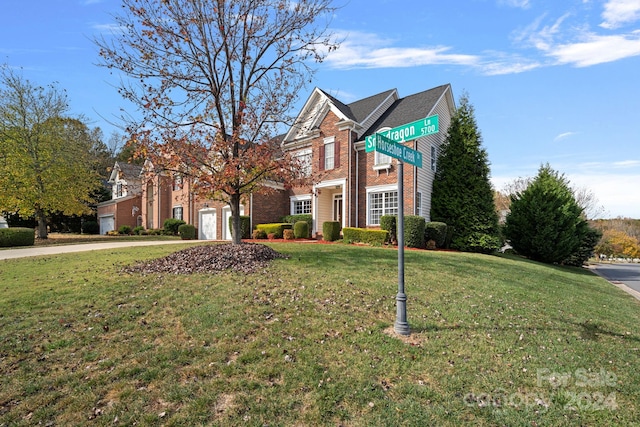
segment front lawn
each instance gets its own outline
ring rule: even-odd
[[[273,426],[428,426],[633,425],[640,417],[640,302],[585,270],[548,266],[516,258],[446,252],[406,251],[406,284],[408,320],[413,333],[406,339],[389,332],[394,322],[397,285],[397,252],[391,249],[308,243],[269,243],[271,247],[291,257],[273,261],[267,269],[250,275],[229,272],[207,275],[121,274],[122,265],[175,253],[182,245],[122,249],[0,261],[0,426],[60,425]]]

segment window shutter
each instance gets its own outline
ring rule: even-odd
[[[321,144],[319,148],[319,171],[324,171],[325,161],[325,148],[324,144]]]
[[[340,166],[340,144],[338,140],[337,139],[334,143],[334,168],[339,168]]]

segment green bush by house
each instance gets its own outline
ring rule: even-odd
[[[388,238],[388,231],[383,230],[346,227],[342,230],[343,234],[343,241],[350,243],[364,243],[377,246],[384,245]]]
[[[118,233],[123,235],[127,235],[131,234],[132,230],[133,229],[129,226],[127,225],[123,225],[119,227],[118,232]]]
[[[394,215],[383,215],[380,219],[380,228],[388,232],[388,241],[393,244],[397,243],[397,239],[396,216]]]
[[[196,238],[196,229],[194,225],[190,224],[183,224],[178,227],[178,232],[182,240],[192,240]]]
[[[445,247],[446,240],[447,236],[447,225],[442,222],[437,222],[427,222],[425,225],[425,242],[432,240],[434,241],[437,248],[441,248]]]
[[[240,215],[240,221],[241,239],[247,239],[251,237],[251,221],[249,216]],[[233,230],[232,223],[233,218],[229,216],[229,230]]]
[[[337,221],[328,221],[323,223],[323,240],[328,241],[337,241],[340,237],[341,224]]]
[[[275,238],[283,238],[283,231],[286,229],[292,229],[292,224],[288,223],[272,223],[268,224],[258,224],[256,227],[257,230],[264,231],[265,235],[273,234]]]
[[[32,246],[34,245],[35,241],[35,230],[30,228],[18,227],[13,228],[6,228],[0,229],[0,247]]]
[[[425,248],[425,218],[420,216],[412,215],[406,215],[404,218],[404,238],[406,246],[412,248]]]
[[[97,221],[84,221],[81,227],[82,233],[87,234],[99,234],[99,225]]]
[[[295,222],[293,227],[294,235],[295,238],[309,238],[310,236],[310,228],[308,222],[303,220],[302,220]]]
[[[296,236],[296,238],[311,238],[311,231],[313,228],[313,220],[311,214],[299,214],[295,215],[288,215],[281,218],[282,223],[289,223],[293,225],[300,221],[306,222],[308,226],[308,235],[304,236],[299,236],[301,237]],[[294,230],[295,233],[295,227]]]
[[[173,218],[169,218],[164,221],[163,226],[165,233],[171,235],[177,235],[178,233],[178,227],[181,225],[186,224],[186,222],[182,220]]]

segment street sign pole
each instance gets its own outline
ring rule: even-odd
[[[410,335],[410,329],[407,321],[406,304],[407,299],[404,288],[404,192],[403,161],[397,160],[398,170],[397,174],[398,180],[398,205],[397,228],[398,252],[398,292],[396,298],[397,311],[396,320],[394,327],[395,332],[402,335]]]

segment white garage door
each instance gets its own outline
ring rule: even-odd
[[[112,215],[108,215],[110,216],[106,216],[100,217],[100,224],[99,222],[100,230],[100,234],[103,235],[110,231],[114,230],[115,224],[114,216]]]
[[[216,228],[217,224],[216,211],[215,209],[208,209],[199,211],[199,240],[215,240],[217,236],[216,235]]]

